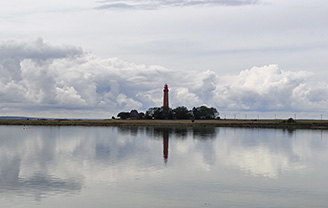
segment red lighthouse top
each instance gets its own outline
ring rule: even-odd
[[[169,90],[168,89],[168,85],[166,83],[164,87],[164,92],[168,92]]]

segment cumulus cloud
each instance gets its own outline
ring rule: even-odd
[[[266,111],[275,111],[279,110],[284,111],[297,111],[326,110],[324,103],[327,103],[326,94],[327,86],[312,86],[309,82],[312,76],[312,73],[303,71],[298,71],[294,72],[281,70],[277,65],[267,65],[269,66],[258,67],[254,67],[250,69],[241,71],[239,75],[224,77],[221,81],[223,82],[219,89],[216,91],[216,95],[222,94],[225,99],[216,103],[232,109]],[[313,96],[314,93],[322,96]]]
[[[259,3],[259,0],[156,0],[150,1],[146,0],[138,1],[132,0],[128,1],[122,0],[107,0],[100,2],[103,4],[100,6],[96,8],[99,9],[157,9],[165,7],[175,7],[198,6],[212,6],[216,5],[233,6],[247,5],[251,4],[255,4]]]
[[[151,96],[155,93],[152,89],[158,89],[159,93],[164,82],[164,78],[168,70],[159,66],[152,66],[148,67],[122,61],[116,58],[106,59],[102,59],[83,52],[80,48],[75,47],[55,46],[45,43],[40,39],[33,42],[22,42],[8,41],[0,44],[0,96],[1,100],[0,107],[2,113],[9,112],[17,112],[17,109],[24,111],[34,111],[36,107],[38,111],[59,110],[57,109],[68,110],[93,111],[99,110],[116,112],[117,109],[124,110],[145,108],[145,105],[155,105],[156,96]],[[150,99],[143,100],[144,97],[149,97]]]
[[[242,70],[238,75],[220,76],[215,72],[210,70],[194,73],[190,77],[185,76],[184,87],[178,88],[174,98],[178,100],[181,98],[186,101],[185,97],[191,98],[184,104],[194,104],[198,105],[203,104],[217,107],[220,111],[234,111],[277,112],[326,112],[328,101],[328,88],[327,83],[319,83],[315,85],[311,84],[312,73],[304,71],[287,71],[280,69],[278,65],[266,65],[268,66],[254,67],[250,69]]]
[[[328,87],[326,83],[314,85],[308,83],[312,76],[310,72],[296,71],[284,71],[276,65],[270,65],[243,70],[238,75],[219,76],[216,72],[209,70],[194,72],[173,71],[161,66],[147,66],[123,61],[118,58],[101,58],[84,52],[81,48],[72,46],[54,46],[39,40],[31,42],[22,42],[8,41],[0,43],[0,114],[5,115],[49,116],[92,117],[107,118],[120,112],[135,109],[144,111],[151,107],[162,105],[163,84],[168,83],[170,88],[170,107],[185,106],[189,108],[202,105],[214,106],[220,111],[298,111],[327,111],[328,101]]]

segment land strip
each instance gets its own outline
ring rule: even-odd
[[[298,120],[291,122],[286,121],[288,120],[236,120],[232,119],[214,120],[196,120],[193,122],[190,120],[122,120],[118,119],[98,120],[70,120],[64,119],[48,120],[44,119],[28,120],[24,120],[2,119],[0,121],[0,125],[22,125],[53,126],[124,126],[157,127],[192,127],[228,127],[251,128],[271,128],[294,129],[328,129],[328,120]]]

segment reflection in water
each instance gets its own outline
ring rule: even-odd
[[[125,135],[138,136],[139,133],[144,134],[146,131],[146,135],[151,138],[155,139],[160,138],[162,137],[164,132],[169,132],[167,133],[172,134],[178,139],[184,139],[188,137],[189,136],[191,136],[196,139],[212,139],[216,137],[217,131],[218,129],[213,127],[209,127],[187,128],[180,127],[174,128],[152,127],[117,127],[119,133]]]
[[[2,127],[0,142],[0,191],[3,195],[14,194],[32,194],[37,202],[51,194],[73,193],[81,191],[83,182],[79,174],[73,176],[75,177],[53,175],[48,172],[51,165],[55,165],[56,160],[55,143],[56,139],[48,139],[48,133],[44,134],[46,132],[38,132],[38,134],[30,137],[28,130],[23,130],[16,127],[6,127],[4,132]]]
[[[166,128],[163,132],[163,152],[164,162],[167,163],[169,152],[168,153],[169,149],[169,132]]]
[[[146,133],[147,136],[152,139],[159,140],[163,139],[163,156],[165,165],[168,161],[169,153],[169,139],[170,135],[176,139],[181,139],[179,140],[185,139],[189,136],[190,136],[195,139],[214,139],[216,136],[217,129],[212,127],[194,128],[177,128],[149,127],[118,127],[118,130],[120,134],[133,136],[134,137],[138,136],[139,133],[142,134]]]
[[[326,176],[328,172],[328,140],[326,131],[297,130],[293,132],[271,129],[205,128],[194,129],[188,128],[142,128],[138,127],[116,128],[92,127],[33,127],[25,130],[20,127],[0,126],[0,203],[5,207],[20,207],[26,204],[32,205],[26,207],[55,207],[68,205],[83,207],[158,207],[158,203],[166,207],[200,207],[204,206],[221,207],[267,207],[268,203],[274,207],[323,207],[326,203],[327,188]]]

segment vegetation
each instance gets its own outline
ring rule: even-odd
[[[139,113],[137,110],[132,110],[129,112],[121,112],[116,116],[119,117],[121,119],[143,119],[145,118],[145,114],[142,112]],[[112,119],[115,119],[115,117],[112,117]]]
[[[139,113],[139,116],[135,116],[133,116],[133,112],[136,115],[137,110],[133,110],[129,112],[121,112],[116,116],[122,119],[157,119],[155,120],[170,119],[178,120],[187,119],[194,119],[198,120],[203,119],[216,119],[219,114],[216,108],[212,107],[202,106],[198,107],[194,107],[192,110],[188,110],[188,108],[184,106],[180,106],[174,109],[169,108],[166,113],[168,114],[166,116],[164,107],[157,107],[149,108],[144,115],[144,113]]]
[[[153,107],[155,108],[150,108],[146,111],[145,118],[148,119],[160,119],[160,120],[165,118],[164,111],[164,107]],[[172,109],[170,108],[169,107],[168,112],[167,119],[172,119]]]
[[[203,106],[199,107],[195,108],[195,106],[192,110],[192,113],[195,119],[215,119],[218,114],[218,111],[214,108],[213,107],[209,108],[205,106]]]
[[[178,119],[192,119],[194,117],[192,112],[189,110],[184,106],[180,106],[174,109],[173,110],[172,112],[175,118]]]

